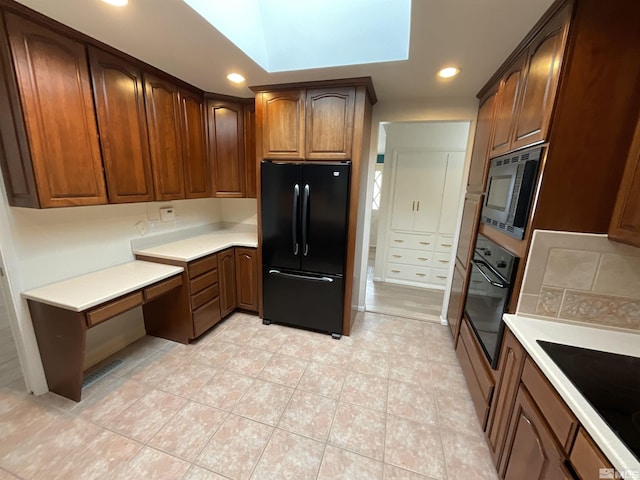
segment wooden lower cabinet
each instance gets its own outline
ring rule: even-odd
[[[454,348],[457,344],[458,337],[466,296],[466,287],[468,279],[467,271],[456,261],[453,274],[450,295],[447,312],[447,320],[454,344]]]
[[[556,443],[553,433],[526,388],[521,385],[518,391],[509,429],[508,444],[504,454],[506,459],[503,479],[508,480],[525,480],[529,479],[546,480],[572,479],[571,474],[565,464],[565,456]]]
[[[248,248],[235,248],[236,275],[236,291],[237,307],[246,310],[257,313],[259,308],[258,291],[258,276],[257,253],[256,249]]]
[[[218,263],[220,283],[220,313],[223,318],[237,308],[236,293],[236,278],[235,259],[234,248],[230,248],[218,253]]]
[[[584,428],[580,427],[574,444],[569,457],[571,465],[580,479],[587,480],[598,480],[601,478],[600,473],[600,469],[613,469],[612,465],[606,458],[599,448],[593,441]]]
[[[526,353],[518,341],[508,329],[504,336],[499,358],[495,394],[491,405],[488,425],[486,433],[489,449],[495,465],[499,465],[502,452],[516,395],[517,394]]]

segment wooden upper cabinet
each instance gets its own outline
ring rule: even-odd
[[[496,89],[482,100],[479,106],[474,139],[471,157],[467,188],[467,193],[482,193],[486,187],[486,180],[489,161],[489,147],[490,143],[495,111],[497,91],[497,86]]]
[[[304,159],[305,94],[304,90],[266,92],[262,93],[262,125],[263,157],[270,159]]]
[[[257,194],[257,171],[258,161],[256,151],[256,131],[255,124],[256,120],[255,107],[255,102],[244,104],[244,127],[245,161],[245,175],[246,181],[245,196],[248,198],[256,198]]]
[[[565,47],[571,9],[567,6],[553,18],[533,40],[528,50],[528,63],[527,72],[524,78],[518,107],[514,121],[513,136],[510,148],[512,150],[545,141],[557,90],[561,64]]]
[[[245,197],[245,168],[244,145],[244,110],[241,104],[210,99],[207,102],[207,110],[210,160],[211,158],[212,192],[215,197]]]
[[[154,182],[155,200],[164,200],[184,199],[185,195],[181,135],[180,107],[177,87],[173,84],[149,74],[145,74],[144,78],[148,129]]]
[[[182,88],[179,90],[180,106],[181,134],[182,153],[184,168],[185,192],[186,198],[199,198],[208,197],[210,193],[210,183],[209,162],[207,153],[204,98],[201,94]]]
[[[144,100],[144,91],[141,70],[120,58],[90,46],[89,53],[97,118],[100,135],[102,155],[104,164],[110,203],[147,202],[154,200],[152,175]]]
[[[85,47],[81,44],[13,14],[6,13],[6,23],[30,151],[32,165],[41,207],[59,207],[77,205],[91,205],[107,203],[107,199]]]
[[[310,89],[306,91],[305,151],[305,159],[312,160],[347,160],[351,158],[353,134],[353,128],[355,109],[355,87],[338,88]]]
[[[510,142],[512,134],[513,119],[515,118],[517,103],[527,58],[525,54],[521,54],[507,71],[503,78],[497,95],[497,99],[490,157],[494,157],[507,152],[510,150]]]
[[[609,231],[609,237],[614,240],[640,247],[640,121],[638,121],[628,157],[613,213]]]

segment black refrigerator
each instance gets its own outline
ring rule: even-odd
[[[268,324],[272,322],[327,332],[339,339],[342,333],[345,258],[348,220],[350,162],[332,163],[280,163],[266,160],[261,162],[261,207],[263,278],[263,323]]]

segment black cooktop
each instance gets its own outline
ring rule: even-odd
[[[640,358],[536,340],[537,342],[593,407],[639,461],[640,459]]]

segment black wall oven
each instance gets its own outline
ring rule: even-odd
[[[471,263],[472,267],[465,306],[465,313],[477,338],[492,367],[496,369],[504,327],[502,315],[507,310],[512,290],[512,284],[516,273],[518,258],[508,252],[481,234],[478,234],[473,257]]]

